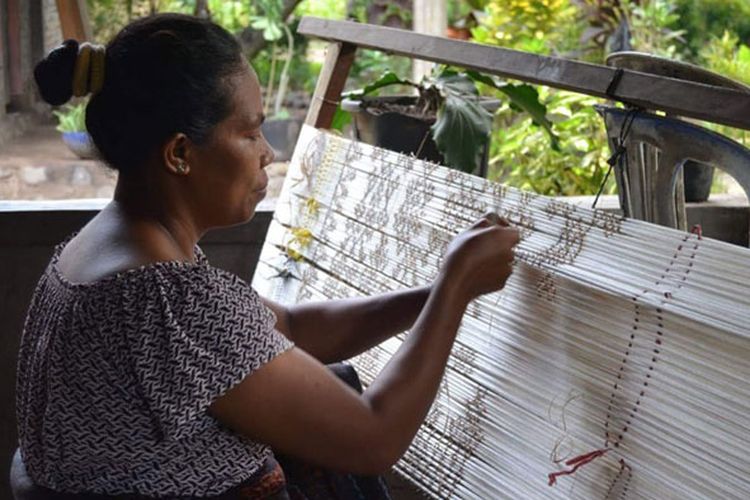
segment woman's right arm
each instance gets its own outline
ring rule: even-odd
[[[210,408],[212,415],[225,425],[253,440],[269,444],[277,451],[311,463],[352,473],[373,474],[385,471],[402,456],[422,423],[436,395],[455,336],[467,304],[479,295],[501,288],[510,274],[513,255],[512,248],[518,241],[517,231],[483,219],[453,240],[445,256],[444,264],[422,311],[405,342],[362,396],[340,381],[322,364],[300,349],[290,349],[256,371],[215,401]]]

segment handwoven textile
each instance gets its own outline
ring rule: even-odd
[[[502,291],[476,299],[467,310],[436,402],[397,470],[435,498],[748,498],[750,463],[750,250],[522,192],[456,171],[305,127],[298,143],[253,282],[260,293],[285,303],[372,294],[430,282],[435,277],[443,250],[452,237],[486,212],[494,210],[522,229],[515,271]],[[402,342],[403,334],[354,359],[365,385],[375,377]]]

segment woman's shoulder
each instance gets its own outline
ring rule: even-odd
[[[65,287],[80,291],[89,289],[98,290],[109,287],[128,286],[136,286],[157,278],[189,283],[194,280],[200,282],[215,280],[219,282],[232,280],[224,272],[211,266],[203,252],[197,244],[194,248],[194,260],[159,260],[145,263],[127,252],[102,246],[97,253],[83,250],[75,242],[76,232],[55,247],[47,272],[54,277]]]
[[[172,240],[146,224],[137,224],[125,223],[119,218],[107,213],[105,209],[78,232],[72,234],[55,248],[52,260],[53,268],[67,283],[83,285],[114,281],[111,278],[143,274],[148,274],[149,270],[190,268],[192,264],[207,264],[205,257],[196,244],[187,253]]]

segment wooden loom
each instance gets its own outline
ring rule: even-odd
[[[348,41],[436,61],[430,54],[442,54],[442,61],[513,76],[536,81],[594,94],[608,87],[612,69],[348,23],[305,19],[299,28],[304,34],[338,38],[330,47],[310,113],[293,158],[253,283],[260,293],[285,303],[375,293],[429,282],[437,270],[442,250],[455,233],[488,210],[496,210],[523,229],[516,271],[502,292],[479,298],[467,310],[441,390],[425,424],[396,470],[435,498],[744,498],[750,490],[750,388],[750,298],[746,293],[750,275],[750,250],[521,192],[432,164],[326,133],[356,49]],[[625,71],[620,87],[630,101],[750,129],[749,99],[737,94],[735,106],[720,106],[726,91]],[[397,337],[353,360],[366,383],[373,379],[402,341]],[[712,105],[680,97],[684,85],[702,93]],[[646,78],[665,92],[643,92],[632,82]],[[566,82],[545,80],[545,70]],[[586,69],[587,78],[565,77]]]

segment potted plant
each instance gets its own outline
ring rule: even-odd
[[[251,17],[251,27],[262,32],[264,38],[272,44],[270,48],[271,60],[268,80],[266,84],[264,112],[267,118],[262,127],[263,134],[273,149],[277,160],[285,161],[291,157],[301,125],[299,121],[293,119],[283,105],[288,90],[290,65],[294,54],[294,38],[282,15],[283,6],[280,0],[257,0],[256,5],[259,10],[258,14]],[[275,89],[277,65],[283,61],[277,89]],[[279,51],[278,42],[282,37],[286,38],[286,50]]]
[[[57,130],[62,133],[62,138],[65,143],[72,152],[82,159],[93,159],[97,156],[95,147],[91,138],[86,129],[85,118],[85,113],[87,102],[85,99],[76,104],[67,104],[60,109],[53,111],[58,120]]]
[[[480,97],[476,83],[487,85],[497,90],[508,98],[515,109],[530,113],[535,124],[545,127],[551,139],[553,148],[557,148],[557,141],[546,115],[546,107],[540,103],[536,90],[528,85],[513,85],[474,71],[461,72],[444,66],[418,83],[403,79],[388,71],[376,81],[362,89],[346,93],[340,109],[353,114],[357,138],[366,142],[401,152],[414,154],[419,158],[437,162],[468,172],[483,175],[486,167],[486,151],[493,118],[492,112],[499,106],[500,101]],[[376,92],[393,84],[415,88],[418,96],[371,97]],[[346,121],[340,117],[338,123]]]

